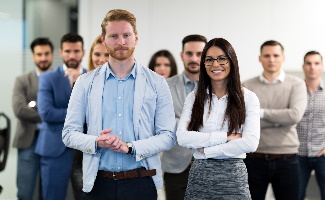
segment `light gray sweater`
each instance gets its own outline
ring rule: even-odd
[[[299,142],[296,129],[297,123],[301,120],[306,108],[307,104],[306,86],[304,81],[297,77],[291,75],[285,74],[284,82],[281,83],[269,84],[260,81],[259,76],[243,82],[243,86],[254,92],[259,97],[261,109],[264,109],[264,116],[261,120],[261,132],[259,145],[256,152],[270,154],[292,154],[298,152]]]

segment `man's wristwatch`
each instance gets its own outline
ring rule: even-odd
[[[129,154],[133,153],[134,149],[133,144],[131,142],[127,142],[126,144],[128,148],[128,150],[127,154]]]

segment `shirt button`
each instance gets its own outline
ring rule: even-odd
[[[122,134],[122,132],[119,132],[119,134]]]
[[[122,83],[122,81],[119,81],[119,83]]]
[[[121,167],[118,167],[118,169],[121,169]]]
[[[121,99],[123,97],[118,97],[118,99]]]
[[[118,114],[118,116],[122,116],[122,114]]]

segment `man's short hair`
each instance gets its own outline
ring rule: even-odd
[[[315,51],[310,51],[306,53],[304,57],[304,63],[306,58],[306,57],[310,55],[319,55],[321,58],[321,62],[322,60],[322,56],[319,52]]]
[[[113,9],[115,10],[110,10],[106,15],[102,22],[101,26],[102,28],[102,34],[103,38],[105,38],[106,32],[106,26],[107,26],[109,22],[116,21],[126,21],[130,23],[133,28],[134,34],[137,35],[136,23],[136,19],[134,15],[131,13],[125,10],[119,9]]]
[[[207,44],[207,40],[206,37],[202,36],[203,35],[194,34],[193,35],[189,35],[185,37],[184,38],[182,41],[182,52],[184,49],[184,45],[188,42],[194,42],[196,41],[201,42],[205,42],[203,43]]]
[[[284,48],[282,44],[274,40],[269,40],[265,42],[261,45],[260,50],[261,54],[262,52],[263,47],[268,46],[278,46],[278,44],[281,48],[283,53],[284,52]]]
[[[48,45],[50,46],[52,53],[53,51],[53,45],[52,43],[48,38],[44,37],[39,37],[37,38],[32,42],[30,46],[32,53],[34,53],[34,50],[35,46],[40,45]]]
[[[83,48],[83,44],[84,46],[83,39],[80,35],[79,35],[76,33],[68,33],[64,35],[61,39],[61,48],[62,50],[62,46],[64,42],[72,43],[81,42],[82,44],[82,50]]]

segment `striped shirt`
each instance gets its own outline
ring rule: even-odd
[[[320,86],[312,95],[307,88],[308,103],[307,108],[302,119],[297,126],[298,137],[300,142],[300,145],[298,155],[302,156],[313,157],[317,156],[318,153],[325,148],[325,91],[322,82]]]

